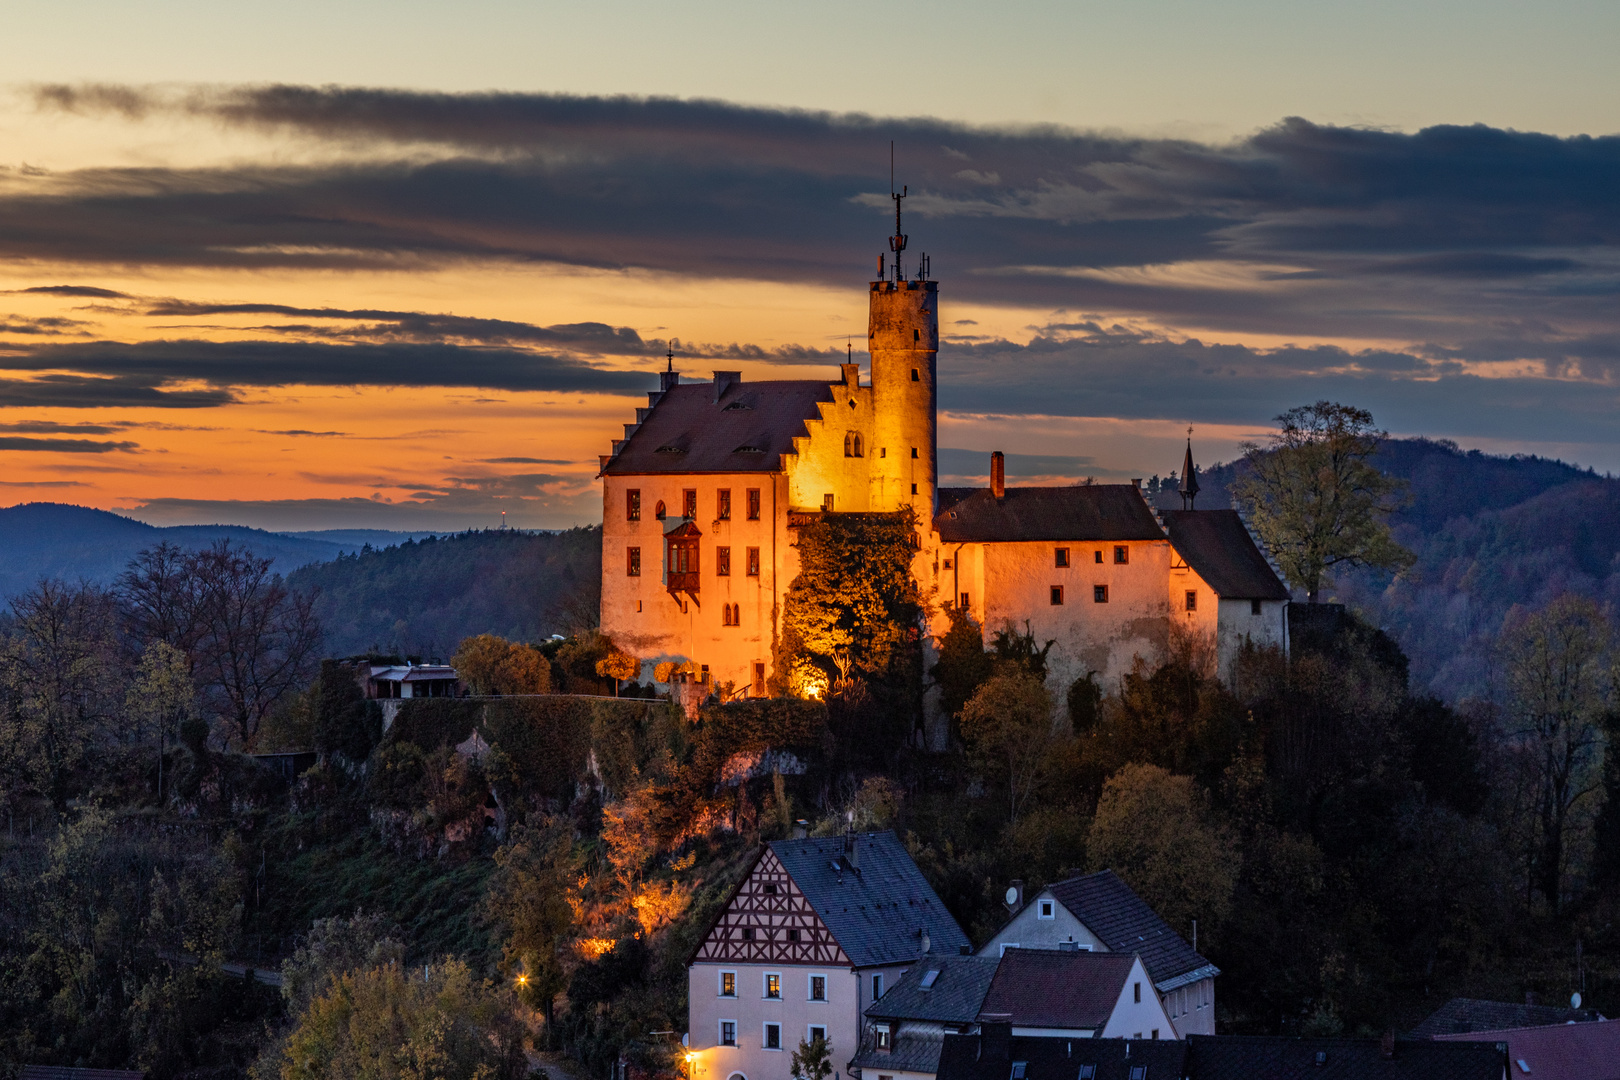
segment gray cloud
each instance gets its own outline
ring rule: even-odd
[[[30,380],[0,378],[0,407],[102,408],[109,407],[207,408],[232,403],[237,397],[227,389],[180,390],[163,388],[164,376],[120,375],[45,374]],[[7,367],[28,367],[26,358],[9,358],[4,362]]]
[[[28,451],[70,453],[102,453],[137,449],[139,444],[128,441],[102,441],[78,439],[55,439],[12,436],[0,436],[0,451]]]

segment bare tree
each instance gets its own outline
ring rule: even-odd
[[[134,640],[136,651],[143,652],[153,641],[163,641],[186,654],[194,672],[198,641],[201,634],[204,612],[205,588],[196,566],[196,554],[164,541],[156,547],[139,552],[119,578],[115,587],[123,609],[127,631]]]

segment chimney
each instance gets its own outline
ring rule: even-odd
[[[1000,451],[996,451],[991,454],[990,483],[993,497],[998,501],[1003,499],[1005,495],[1005,473],[1004,454]]]
[[[728,388],[741,383],[741,373],[737,371],[715,371],[713,375],[714,387],[714,403],[719,404]]]
[[[848,388],[853,389],[858,388],[859,364],[853,363],[840,364],[842,382]]]

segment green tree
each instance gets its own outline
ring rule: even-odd
[[[823,1080],[833,1072],[830,1049],[826,1038],[819,1037],[808,1041],[802,1040],[792,1054],[790,1063],[791,1075],[795,1080]]]
[[[1233,496],[1248,509],[1250,520],[1292,584],[1303,589],[1314,604],[1335,567],[1405,568],[1414,557],[1392,539],[1386,518],[1402,502],[1404,483],[1378,470],[1370,460],[1387,434],[1374,427],[1372,415],[1364,409],[1323,401],[1290,409],[1276,418],[1279,428],[1264,445],[1245,444],[1246,467],[1232,486]]]
[[[381,914],[357,911],[352,918],[335,917],[316,920],[304,942],[281,966],[282,992],[291,1015],[301,1015],[314,999],[324,993],[344,974],[362,969],[402,962],[405,950]]]
[[[551,692],[550,663],[539,649],[489,634],[481,634],[466,638],[459,645],[451,661],[461,682],[478,695],[544,694]]]
[[[1532,848],[1526,859],[1530,882],[1556,914],[1561,908],[1570,834],[1577,807],[1600,787],[1601,728],[1612,690],[1607,620],[1591,599],[1567,593],[1533,614],[1516,608],[1506,616],[1499,646],[1508,701],[1509,740],[1518,751],[1526,796],[1523,807],[1532,820]]]
[[[367,700],[351,668],[328,658],[322,661],[310,698],[315,744],[315,749],[325,756],[336,753],[355,763],[364,762],[382,736],[381,705]]]
[[[155,638],[145,648],[126,696],[125,709],[137,741],[154,743],[157,751],[157,796],[161,804],[164,788],[164,754],[171,737],[178,737],[180,727],[193,713],[195,692],[190,673],[190,661],[184,652],[161,638]]]
[[[981,628],[966,610],[953,607],[946,612],[949,623],[948,631],[938,639],[938,659],[930,673],[941,689],[940,706],[946,714],[954,718],[959,716],[963,707],[993,671],[994,658],[985,649]]]
[[[1052,700],[1043,683],[1033,675],[1015,667],[1003,668],[983,684],[962,710],[961,729],[972,762],[984,776],[1007,791],[1009,821],[1015,823],[1045,779],[1054,741]]]
[[[515,825],[506,843],[495,852],[496,869],[490,879],[485,901],[486,915],[503,935],[502,972],[515,981],[519,999],[528,1007],[545,1013],[549,1040],[554,1032],[553,1000],[567,987],[567,977],[562,964],[561,947],[573,928],[573,913],[567,899],[578,875],[569,821],[551,819],[540,825]]]
[[[1241,860],[1232,835],[1213,818],[1206,795],[1189,776],[1175,775],[1155,765],[1129,764],[1106,781],[1087,840],[1088,859],[1093,870],[1112,869],[1177,931],[1190,936],[1192,920],[1198,919],[1205,932],[1215,931],[1228,914]]]

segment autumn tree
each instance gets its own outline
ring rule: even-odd
[[[1129,764],[1106,781],[1087,840],[1088,859],[1093,870],[1112,869],[1178,932],[1189,935],[1192,920],[1199,919],[1206,929],[1215,929],[1229,913],[1241,859],[1231,835],[1213,818],[1206,795],[1189,776],[1175,775],[1155,765]]]
[[[157,797],[162,802],[164,786],[164,755],[170,740],[177,740],[181,726],[194,712],[195,690],[190,673],[190,660],[182,650],[160,637],[151,640],[142,654],[125,699],[125,711],[131,732],[137,741],[155,744],[157,767]]]
[[[1046,778],[1047,767],[1054,740],[1052,699],[1041,681],[1027,671],[1005,667],[985,682],[966,704],[961,713],[961,732],[975,767],[1007,791],[1009,819],[1014,825]]]
[[[1310,602],[1317,602],[1335,567],[1405,568],[1413,556],[1392,539],[1386,517],[1402,504],[1404,483],[1381,472],[1370,460],[1387,434],[1374,426],[1372,415],[1364,409],[1323,401],[1289,410],[1276,418],[1279,428],[1264,445],[1249,443],[1244,446],[1246,467],[1232,486],[1233,496],[1248,509],[1250,521],[1291,583],[1305,591]]]
[[[494,853],[496,868],[490,879],[485,901],[486,916],[504,935],[501,971],[515,982],[519,998],[530,1008],[545,1013],[549,1039],[553,1031],[553,1001],[566,988],[567,980],[560,956],[561,944],[572,929],[573,912],[568,901],[577,878],[570,823],[564,818],[535,825],[514,825],[506,843]]]
[[[792,1054],[790,1064],[790,1073],[794,1080],[825,1080],[833,1071],[829,1044],[825,1038],[819,1036],[812,1040],[802,1040]]]
[[[282,990],[290,1015],[298,1016],[345,973],[402,962],[405,948],[397,936],[397,928],[392,928],[381,914],[357,911],[352,918],[334,917],[315,920],[302,945],[281,966]]]
[[[1517,754],[1524,782],[1525,808],[1532,822],[1533,845],[1527,859],[1529,880],[1555,914],[1560,910],[1570,833],[1578,806],[1601,786],[1600,765],[1602,726],[1612,690],[1608,626],[1602,612],[1591,599],[1566,593],[1536,613],[1514,608],[1505,619],[1499,647],[1507,697],[1508,737]]]
[[[451,661],[461,682],[478,695],[542,694],[551,692],[550,663],[540,650],[525,644],[513,642],[492,634],[481,634],[463,639]]]

